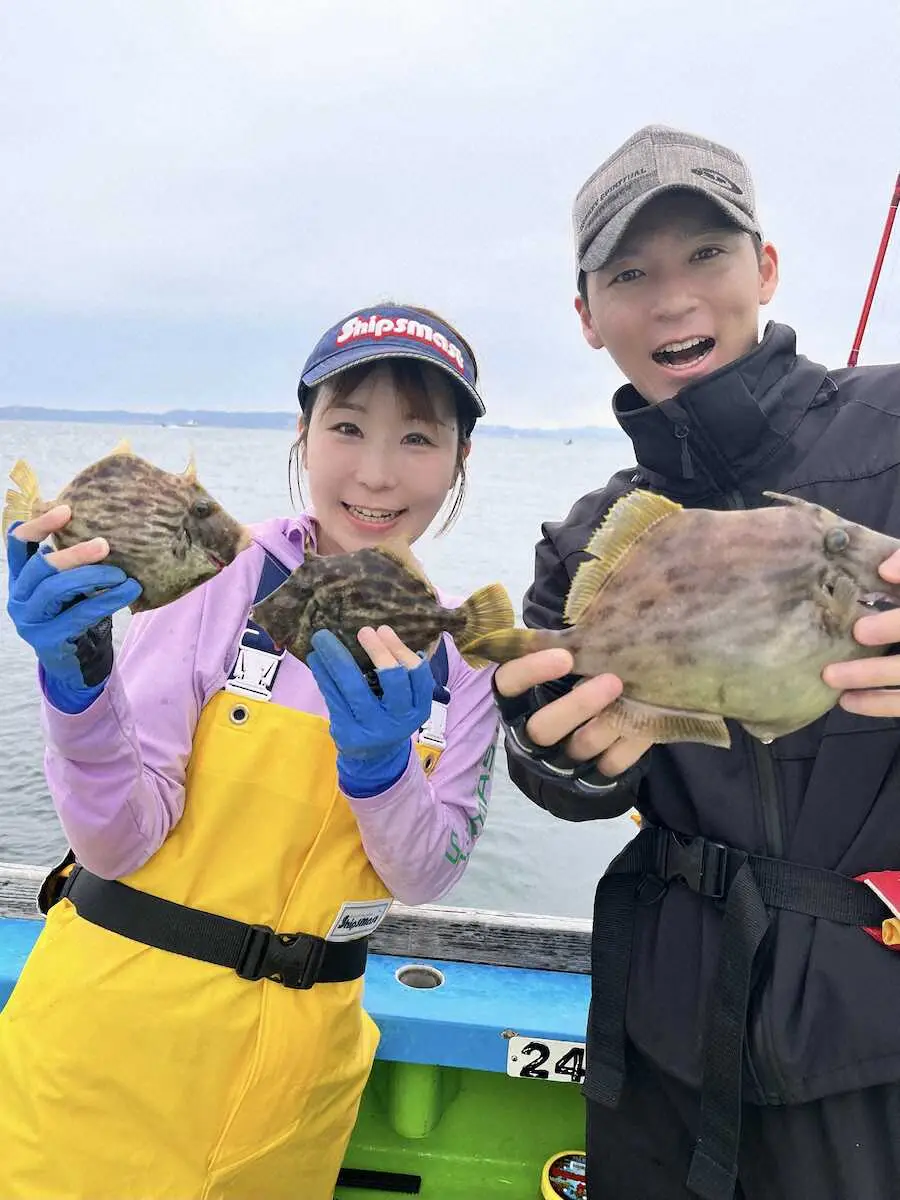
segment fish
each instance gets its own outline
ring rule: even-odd
[[[900,588],[881,579],[877,567],[900,547],[898,540],[848,520],[818,504],[771,491],[762,494],[774,503],[740,511],[687,509],[663,496],[639,488],[618,499],[590,538],[567,595],[563,615],[565,627],[558,630],[511,629],[481,636],[468,649],[499,664],[541,649],[563,647],[573,655],[573,673],[583,679],[609,672],[622,679],[622,694],[604,713],[614,732],[662,743],[694,742],[727,749],[732,743],[727,718],[765,744],[813,723],[836,704],[840,694],[821,679],[825,665],[884,654],[888,647],[860,645],[851,634],[856,619],[876,609],[900,605]]]
[[[52,501],[42,500],[34,470],[25,460],[17,460],[9,475],[18,490],[7,490],[2,522],[4,538],[13,522],[29,520],[62,503],[71,507],[71,519],[48,539],[57,551],[98,536],[105,538],[111,548],[104,562],[117,566],[141,584],[142,594],[129,606],[134,613],[159,608],[175,600],[217,574],[252,543],[249,530],[223,510],[219,503],[199,484],[193,454],[183,474],[169,473],[133,453],[128,442],[123,440],[112,451],[77,474]]]
[[[310,652],[313,633],[328,629],[343,642],[364,674],[371,673],[372,662],[355,637],[362,627],[388,625],[412,651],[430,657],[444,631],[452,636],[463,658],[473,667],[488,667],[489,661],[466,651],[467,643],[483,635],[514,626],[515,614],[507,591],[499,582],[477,590],[458,608],[445,607],[406,542],[400,537],[358,551],[324,556],[310,554],[273,593],[253,606],[251,617],[278,646],[305,662]]]

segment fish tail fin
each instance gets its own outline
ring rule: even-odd
[[[9,477],[19,490],[8,489],[2,519],[2,532],[5,537],[11,525],[16,522],[29,520],[39,512],[42,505],[37,478],[31,467],[26,461],[19,459],[11,469]]]
[[[515,628],[504,628],[487,633],[460,647],[460,654],[469,665],[477,668],[496,663],[501,664],[510,660],[544,649],[551,648],[558,644],[559,634],[553,631]]]
[[[499,631],[512,629],[515,623],[515,613],[510,599],[505,587],[497,582],[475,591],[458,610],[458,614],[465,623],[459,635],[459,643],[464,647],[482,637]]]

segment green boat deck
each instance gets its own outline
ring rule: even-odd
[[[363,1172],[382,1172],[409,1177],[405,1191],[379,1189],[374,1178],[367,1181],[375,1187],[339,1186],[334,1196],[341,1200],[396,1200],[398,1195],[411,1194],[435,1200],[474,1200],[484,1198],[528,1200],[539,1197],[541,1172],[546,1159],[558,1152],[583,1148],[584,1103],[578,1087],[477,1070],[376,1060],[344,1167]]]
[[[366,1006],[383,1035],[345,1165],[365,1187],[341,1187],[336,1194],[343,1200],[404,1195],[378,1187],[372,1171],[393,1175],[395,1188],[405,1185],[409,1194],[446,1200],[480,1197],[539,1197],[541,1170],[551,1154],[584,1148],[584,1104],[575,1074],[564,1082],[507,1075],[509,1037],[583,1043],[590,983],[584,974],[432,959],[427,961],[375,953],[366,974]],[[400,982],[410,964],[426,968],[421,976],[443,979],[438,987],[409,987]]]

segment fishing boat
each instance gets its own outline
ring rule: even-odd
[[[365,1006],[381,1031],[381,1042],[335,1194],[336,1200],[391,1200],[399,1195],[418,1195],[435,1200],[554,1200],[586,1200],[583,1154],[584,1112],[580,1088],[585,1066],[585,1035],[590,987],[590,920],[427,905],[410,908],[396,902],[372,937],[365,979]],[[42,924],[35,899],[45,872],[36,866],[0,863],[0,1009],[8,998]],[[847,365],[855,366],[900,199],[898,176]]]
[[[382,1033],[379,1049],[335,1195],[336,1200],[393,1200],[404,1194],[442,1200],[529,1200],[534,1196],[583,1198],[583,1106],[584,1042],[589,994],[590,920],[425,905],[412,908],[395,903],[382,925],[371,936],[363,1002]],[[45,872],[35,866],[0,863],[0,1008],[5,1004],[43,923],[35,899]]]

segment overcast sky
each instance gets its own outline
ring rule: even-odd
[[[610,391],[622,381],[606,357],[582,343],[574,311],[570,202],[585,177],[638,126],[656,121],[712,136],[746,155],[755,176],[764,230],[781,251],[782,288],[767,314],[797,327],[802,351],[833,366],[845,363],[900,161],[900,4],[895,0],[697,0],[685,5],[653,0],[393,0],[392,4],[285,0],[8,0],[0,9],[0,136],[2,147],[0,298],[0,402],[69,407],[293,409],[299,367],[322,330],[356,307],[392,297],[435,307],[460,327],[476,348],[491,422],[520,425],[608,424]],[[900,221],[861,354],[866,363],[900,358]]]

